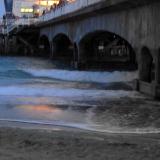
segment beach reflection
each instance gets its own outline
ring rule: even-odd
[[[67,106],[63,106],[49,105],[19,105],[14,108],[14,109],[17,114],[17,118],[21,118],[27,120],[35,120],[46,121],[55,122],[53,121],[60,122],[64,122],[62,123],[71,122],[76,122],[80,123],[85,122],[86,115],[85,113],[78,110],[74,110],[71,108]]]
[[[18,117],[20,116],[24,118],[24,119],[37,120],[56,120],[60,118],[58,117],[62,117],[63,113],[62,109],[59,108],[53,105],[19,105],[15,107],[16,112],[18,113]]]
[[[56,106],[51,105],[53,106],[45,105],[20,105],[22,106],[17,106],[17,108],[22,109],[26,112],[31,113],[41,114],[42,112],[42,114],[47,113],[55,113],[56,114],[61,112],[61,110],[60,109],[55,107]]]

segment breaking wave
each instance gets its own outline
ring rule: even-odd
[[[66,70],[54,68],[52,61],[48,61],[31,59],[3,58],[0,63],[0,107],[2,112],[0,114],[0,121],[4,121],[18,123],[23,123],[43,125],[49,125],[51,129],[57,126],[78,128],[93,131],[112,133],[135,133],[139,134],[152,133],[160,133],[160,121],[159,117],[160,113],[159,107],[160,103],[150,100],[145,96],[135,91],[129,90],[125,90],[122,85],[125,84],[130,86],[131,82],[138,78],[138,72],[134,71],[130,72],[126,71],[116,71],[112,72],[102,71],[104,72],[96,71],[82,71]],[[52,106],[59,108],[60,112],[56,113]],[[57,105],[64,105],[63,109]],[[50,108],[44,107],[51,104]],[[111,86],[107,88],[104,84]],[[31,107],[27,106],[29,105],[34,105]],[[100,84],[100,87],[96,87]]]
[[[51,78],[68,81],[86,82],[94,82],[101,83],[118,82],[125,82],[132,81],[138,78],[138,73],[137,71],[129,72],[122,71],[106,72],[81,71],[71,71],[67,70],[49,69],[38,69],[40,70],[32,69],[25,69],[24,71],[31,74],[32,75],[38,77],[44,77]]]
[[[56,128],[54,127],[64,127],[75,128],[85,130],[97,132],[109,133],[118,134],[159,134],[160,132],[160,128],[154,128],[150,127],[146,128],[138,128],[128,129],[113,127],[106,129],[102,129],[102,127],[98,129],[99,128],[95,128],[99,125],[90,126],[85,124],[77,123],[72,123],[53,121],[55,122],[47,121],[26,120],[16,119],[0,119],[0,121],[5,122],[17,123],[26,124],[34,125],[38,125],[42,126],[39,128],[44,128],[45,125],[48,131],[48,129],[51,130]],[[13,127],[14,127],[13,123],[12,126]]]
[[[46,96],[65,97],[88,97],[92,98],[92,97],[96,99],[97,98],[115,98],[128,97],[137,98],[142,97],[142,95],[135,91],[131,91],[117,90],[116,91],[112,90],[93,90],[69,88],[70,89],[63,88],[59,88],[51,87],[47,88],[42,86],[34,87],[34,85],[32,86],[8,86],[0,87],[0,95],[3,96],[41,96],[48,97]]]

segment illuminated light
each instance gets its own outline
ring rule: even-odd
[[[21,8],[21,13],[32,13],[33,12],[33,8]]]
[[[28,7],[27,9],[26,7],[25,12],[28,13],[29,11]]]
[[[47,1],[40,1],[40,5],[45,6],[47,6]]]
[[[53,1],[48,1],[48,6],[50,6],[56,3]]]
[[[33,12],[33,9],[31,8],[27,10],[31,13]]]
[[[100,50],[104,50],[104,46],[102,45],[100,46],[98,46],[99,51]]]
[[[58,4],[59,2],[59,0],[41,0],[40,2],[39,0],[39,5],[44,6],[51,6],[55,4]]]
[[[21,11],[22,13],[26,11],[25,10],[24,8],[21,8]]]
[[[75,2],[75,0],[67,0],[67,2],[71,3]]]
[[[26,111],[30,112],[41,113],[41,112],[44,113],[44,112],[47,113],[59,113],[61,110],[53,106],[43,105],[20,105],[22,106],[18,106],[18,108],[21,108],[25,110]]]

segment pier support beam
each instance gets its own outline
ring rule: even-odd
[[[139,64],[139,68],[140,78],[138,84],[139,87],[138,88],[139,91],[155,98],[160,98],[160,59],[159,50],[150,50],[146,47],[142,49],[141,56]]]

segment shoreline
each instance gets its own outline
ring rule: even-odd
[[[33,129],[50,131],[61,130],[67,130],[74,131],[74,130],[79,132],[80,131],[85,132],[89,132],[99,134],[112,134],[133,135],[148,135],[160,134],[160,128],[132,128],[134,129],[128,128],[120,128],[114,129],[116,128],[111,128],[107,130],[98,129],[90,128],[88,125],[88,127],[82,124],[76,125],[78,124],[66,124],[68,123],[61,124],[48,122],[34,121],[20,120],[4,119],[0,119],[0,127],[18,128],[23,129]]]

